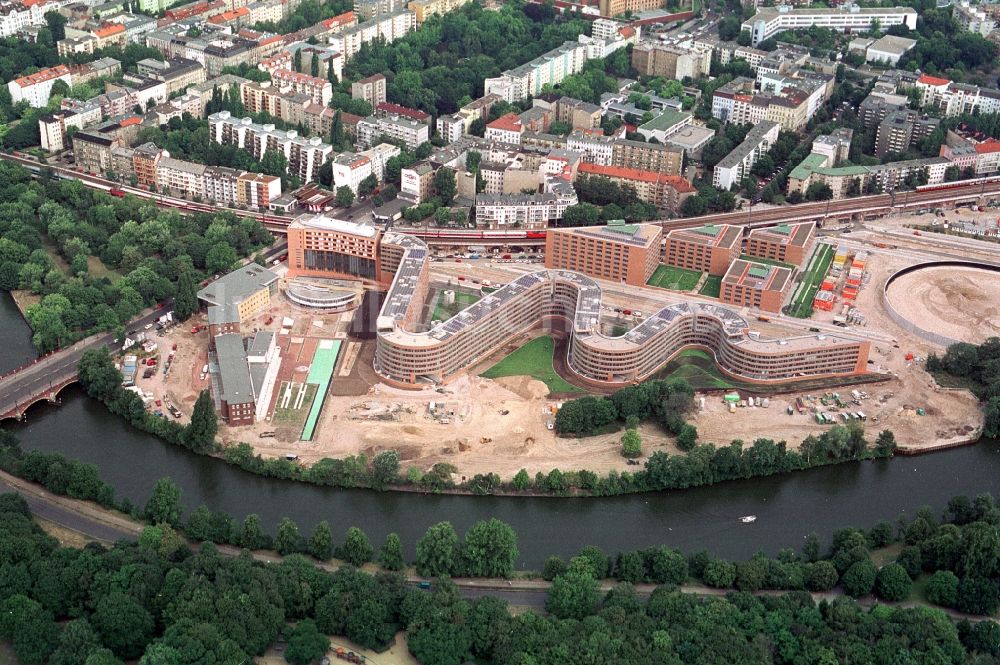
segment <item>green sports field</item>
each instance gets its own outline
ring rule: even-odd
[[[660,264],[647,283],[651,286],[673,290],[684,291],[690,291],[696,286],[701,276],[701,272]]]
[[[581,392],[579,388],[567,382],[556,373],[553,364],[554,342],[550,336],[543,336],[530,341],[481,374],[484,378],[497,378],[511,376],[530,376],[545,383],[551,392],[555,393],[576,392]]]

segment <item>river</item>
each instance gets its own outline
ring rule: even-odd
[[[743,559],[760,550],[772,554],[782,547],[799,547],[805,535],[814,530],[827,540],[835,529],[847,526],[869,526],[882,519],[893,521],[902,512],[928,505],[940,510],[953,494],[1000,493],[1000,444],[994,441],[922,456],[840,465],[769,478],[725,483],[709,487],[620,497],[575,499],[448,496],[333,489],[254,476],[216,459],[199,456],[128,427],[76,387],[63,392],[62,406],[33,406],[25,423],[7,424],[21,439],[24,448],[55,452],[98,466],[104,479],[136,504],[144,503],[158,477],[171,476],[182,489],[184,506],[190,510],[202,503],[214,510],[224,510],[240,521],[247,513],[257,513],[271,529],[284,515],[293,519],[306,536],[317,521],[328,520],[339,539],[349,526],[360,526],[378,547],[388,532],[398,532],[411,557],[416,541],[431,524],[448,519],[461,534],[477,520],[495,517],[509,523],[519,535],[519,567],[539,569],[550,554],[569,556],[590,543],[609,553],[663,544],[689,551],[704,549],[721,556]],[[1,309],[0,333],[15,341],[25,336],[25,324],[15,310]],[[0,373],[15,366],[14,341],[0,349]],[[757,514],[756,523],[742,524],[739,516]]]

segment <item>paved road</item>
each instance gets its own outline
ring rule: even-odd
[[[20,410],[26,402],[30,402],[49,389],[75,377],[79,361],[85,351],[103,346],[111,349],[116,347],[114,334],[109,332],[93,335],[80,341],[68,348],[48,355],[10,375],[0,378],[0,415]],[[140,330],[166,312],[172,304],[171,298],[164,309],[155,309],[149,310],[126,326],[127,331]]]
[[[0,493],[17,492],[25,499],[33,514],[58,525],[80,533],[85,536],[97,540],[109,542],[114,542],[120,539],[135,540],[135,535],[128,531],[111,526],[88,517],[71,509],[47,500],[45,497],[13,487],[4,480],[0,478]]]

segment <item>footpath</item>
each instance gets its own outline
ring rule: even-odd
[[[110,544],[121,539],[135,541],[145,525],[122,513],[103,508],[91,502],[53,494],[39,485],[0,470],[0,492],[15,491],[25,499],[34,514],[65,529],[75,532],[88,539]],[[513,578],[454,578],[453,581],[467,598],[496,595],[513,605],[542,609],[551,583],[541,579]],[[736,589],[719,589],[688,583],[677,588],[680,592],[709,597],[722,597]],[[869,607],[879,603],[901,608],[932,607],[925,603],[911,600],[895,603],[864,598],[856,600],[860,605]],[[946,608],[934,607],[953,619],[974,622],[996,619],[966,614]],[[810,594],[815,602],[830,601],[845,595],[840,589]],[[280,562],[283,557],[272,551],[253,551],[252,556],[259,561],[273,563]],[[649,596],[659,585],[642,583],[633,585],[638,596]],[[319,568],[332,572],[346,564],[335,560],[325,562],[312,562]],[[433,581],[415,574],[411,568],[405,571],[406,581],[411,584]],[[242,549],[229,545],[217,545],[219,552],[228,556],[238,556]],[[618,584],[617,580],[605,579],[598,582],[598,590],[604,594]],[[764,590],[753,594],[759,596],[775,596],[790,592],[781,590]],[[366,564],[362,569],[368,572],[375,572],[379,569],[373,564]],[[199,545],[188,541],[189,545],[195,548]]]

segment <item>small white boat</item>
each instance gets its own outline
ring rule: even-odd
[[[755,521],[757,519],[756,515],[748,515],[740,518],[741,523],[751,523]]]

